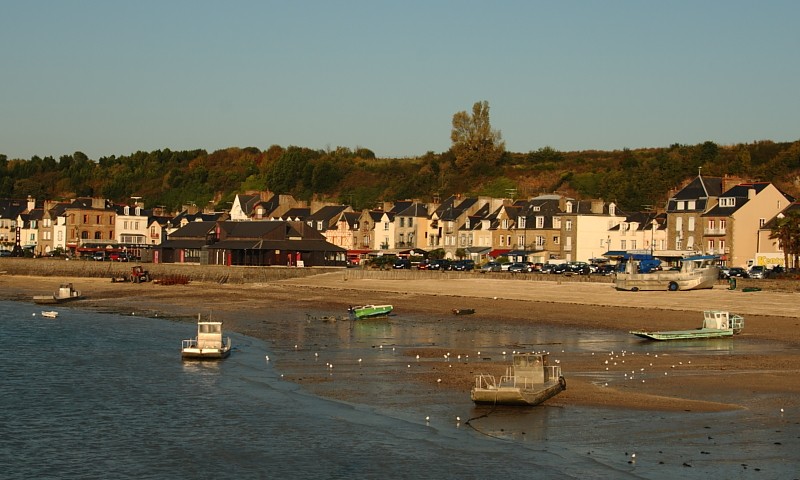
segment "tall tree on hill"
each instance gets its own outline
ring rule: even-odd
[[[505,144],[502,140],[501,133],[496,130],[492,130],[489,117],[489,105],[487,101],[474,103],[471,115],[464,110],[453,115],[451,136],[452,144],[451,150],[456,158],[456,166],[472,173],[481,173],[498,164],[505,151]]]

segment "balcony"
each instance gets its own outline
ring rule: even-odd
[[[704,231],[704,235],[709,236],[723,236],[727,234],[727,229],[725,228],[705,228]]]

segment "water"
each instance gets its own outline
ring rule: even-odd
[[[452,406],[430,405],[433,418],[427,423],[420,415],[422,405],[371,407],[318,398],[299,385],[284,380],[266,356],[276,354],[260,341],[233,334],[234,351],[229,359],[218,363],[182,362],[179,357],[180,340],[194,335],[193,326],[161,320],[61,308],[58,319],[44,319],[35,305],[0,301],[0,327],[4,348],[0,350],[0,460],[2,478],[198,478],[212,475],[224,478],[524,478],[704,478],[711,474],[718,478],[790,478],[798,469],[798,460],[786,462],[786,452],[797,452],[798,423],[787,423],[780,433],[765,427],[763,419],[735,413],[707,415],[717,442],[735,446],[736,453],[709,445],[708,430],[696,430],[697,417],[690,421],[679,415],[572,408],[496,409],[487,417],[473,420],[474,429],[452,420]],[[395,335],[381,326],[367,327],[347,335]],[[457,404],[465,419],[488,411]],[[741,421],[750,421],[747,440],[738,435]],[[637,450],[639,459],[631,463],[628,453]],[[691,456],[692,469],[681,465]]]

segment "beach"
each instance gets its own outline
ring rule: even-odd
[[[3,300],[31,301],[31,296],[52,293],[63,282],[72,282],[86,297],[70,305],[80,308],[193,322],[200,313],[223,321],[225,329],[265,340],[276,351],[274,365],[287,379],[304,385],[314,393],[356,403],[393,402],[388,398],[369,400],[370,383],[390,375],[397,391],[413,391],[422,403],[427,395],[467,396],[477,373],[502,374],[510,359],[501,353],[545,348],[562,366],[569,388],[547,404],[660,411],[712,412],[745,409],[798,411],[800,394],[800,316],[795,308],[798,293],[731,291],[719,286],[711,290],[680,292],[618,292],[610,284],[561,281],[514,282],[485,276],[443,280],[436,277],[414,281],[352,277],[344,271],[262,283],[234,284],[195,282],[184,285],[113,283],[107,278],[63,278],[0,274]],[[721,355],[718,350],[671,353],[667,346],[651,353],[647,342],[631,339],[628,330],[671,330],[699,328],[704,309],[728,310],[745,316],[745,330],[734,338],[719,340],[733,353]],[[329,372],[306,360],[313,350],[338,351],[341,359],[354,329],[412,328],[431,332],[429,340],[407,343],[376,340],[372,351],[393,350],[393,368],[385,363],[359,369],[349,377],[346,368],[338,369],[335,385]],[[549,340],[548,345],[506,344],[488,345],[481,354],[472,346],[490,327],[496,338],[512,338],[535,329],[560,332],[565,336],[594,332],[623,346],[614,350],[569,347],[569,341]],[[366,303],[390,303],[396,315],[357,326],[345,319],[347,306]],[[416,374],[401,377],[390,372],[407,362]],[[475,315],[452,315],[455,308],[474,308]],[[287,355],[291,350],[306,349],[306,355]],[[749,347],[738,353],[736,344]],[[302,345],[297,346],[299,328]]]

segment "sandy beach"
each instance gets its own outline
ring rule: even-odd
[[[303,343],[321,348],[343,348],[335,333],[354,328],[352,323],[342,319],[348,305],[364,303],[393,303],[398,318],[389,317],[394,326],[457,333],[416,345],[403,345],[395,354],[400,364],[418,356],[424,360],[444,358],[447,365],[432,360],[417,366],[416,374],[406,380],[422,395],[431,388],[448,389],[453,395],[468,395],[475,373],[501,374],[508,362],[500,350],[528,349],[529,345],[499,344],[481,354],[466,346],[489,326],[500,335],[540,328],[566,332],[597,331],[628,346],[612,351],[563,348],[559,341],[545,347],[561,364],[568,381],[568,390],[548,402],[558,405],[578,405],[647,410],[704,412],[743,409],[798,410],[800,387],[800,316],[796,308],[797,294],[765,291],[750,293],[720,288],[688,292],[618,292],[607,283],[579,283],[564,281],[515,282],[483,277],[442,281],[438,278],[410,281],[347,278],[346,271],[266,283],[238,285],[194,282],[187,285],[123,284],[100,278],[60,278],[1,275],[2,299],[30,301],[32,296],[50,293],[62,282],[72,282],[87,297],[74,303],[74,307],[191,321],[200,313],[210,312],[230,330],[264,340],[278,352],[296,346],[298,326],[337,323],[335,327],[305,329]],[[668,349],[646,355],[628,332],[633,329],[664,330],[699,328],[703,309],[729,310],[746,316],[745,331],[733,339],[717,340],[725,345],[749,345],[741,354],[733,347],[730,354],[721,355],[715,351],[672,354]],[[331,388],[326,375],[298,361],[277,361],[275,365],[290,380],[303,384],[316,393],[351,401],[359,397],[359,383],[380,378],[380,370],[337,379],[337,388]],[[455,308],[475,308],[475,315],[454,316],[450,311]],[[640,376],[633,382],[616,381],[627,370]]]

